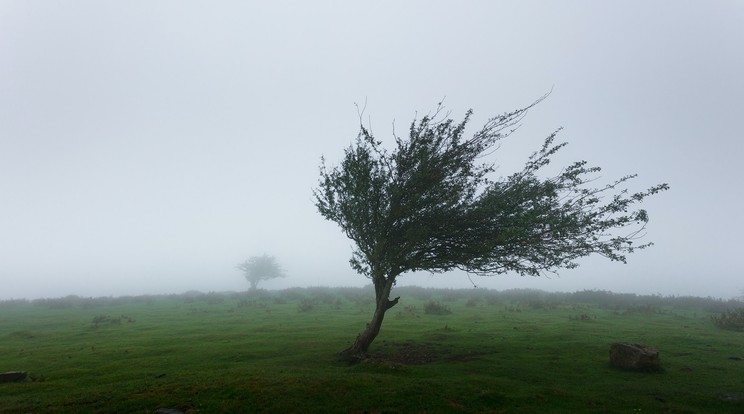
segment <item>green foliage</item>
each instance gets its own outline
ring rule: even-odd
[[[261,256],[255,256],[236,266],[237,269],[243,272],[246,279],[251,284],[251,290],[256,290],[259,282],[263,280],[268,280],[276,278],[285,277],[284,272],[279,265],[275,257],[264,254]]]
[[[711,320],[717,327],[729,330],[738,331],[744,331],[744,307],[742,308],[732,309],[725,312],[721,314],[711,316]]]
[[[465,139],[465,130],[472,112],[468,110],[462,122],[438,118],[443,109],[411,123],[408,139],[395,138],[396,148],[390,153],[363,125],[355,144],[348,148],[340,165],[329,169],[323,163],[319,187],[314,191],[317,209],[325,218],[337,223],[357,247],[351,260],[353,268],[370,278],[377,285],[408,271],[425,270],[439,272],[457,268],[483,275],[491,275],[511,271],[524,275],[536,276],[559,267],[576,267],[575,259],[595,252],[617,261],[625,261],[625,255],[650,244],[633,244],[648,219],[647,211],[630,209],[647,197],[667,189],[666,183],[630,194],[622,186],[635,176],[630,175],[598,188],[589,186],[600,169],[581,161],[569,165],[557,176],[542,178],[539,173],[566,143],[555,144],[556,132],[546,139],[541,149],[530,156],[523,170],[496,182],[490,178],[495,168],[492,164],[479,164],[484,157],[498,148],[497,144],[511,133],[532,106],[492,118],[469,139]],[[609,235],[614,230],[626,231],[625,235]]]

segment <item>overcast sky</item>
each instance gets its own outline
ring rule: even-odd
[[[380,140],[391,141],[393,122],[403,132],[415,115],[431,111],[442,98],[456,119],[473,108],[472,132],[491,116],[522,107],[553,89],[551,96],[531,111],[521,127],[495,155],[503,176],[515,171],[554,129],[565,127],[559,138],[570,143],[554,161],[563,165],[582,158],[603,168],[600,183],[637,172],[631,191],[667,181],[672,188],[643,204],[651,218],[645,239],[656,246],[630,256],[628,265],[587,257],[578,269],[560,271],[560,277],[524,278],[512,274],[472,279],[478,286],[499,289],[522,287],[563,291],[600,289],[624,292],[732,297],[744,290],[741,156],[744,152],[741,121],[744,110],[744,2],[738,1],[373,1],[64,1],[3,0],[0,4],[0,299],[77,295],[96,296],[238,290],[249,287],[234,266],[252,255],[273,254],[283,265],[289,277],[261,285],[273,289],[294,286],[361,286],[370,282],[347,265],[353,247],[340,229],[317,214],[312,197],[322,154],[334,165],[359,132],[356,102],[367,105],[364,117]],[[398,283],[440,287],[473,287],[464,273],[403,275]]]

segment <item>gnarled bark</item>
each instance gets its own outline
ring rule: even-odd
[[[362,358],[366,355],[369,347],[379,333],[386,311],[394,306],[398,303],[400,296],[390,301],[389,296],[395,278],[388,278],[382,283],[376,283],[375,289],[376,293],[376,308],[371,321],[367,325],[364,331],[358,335],[353,344],[348,348],[341,352],[341,355]]]

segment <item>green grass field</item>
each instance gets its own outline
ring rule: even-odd
[[[737,304],[707,299],[646,297],[595,292],[552,294],[532,291],[430,290],[417,288],[399,289],[401,302],[388,312],[382,331],[370,350],[376,357],[353,365],[337,356],[363,328],[374,308],[370,289],[324,289],[318,288],[244,294],[189,294],[168,296],[88,299],[74,297],[52,300],[0,302],[0,371],[29,371],[28,381],[0,384],[0,413],[153,413],[160,407],[200,413],[282,412],[397,413],[744,413],[744,333],[721,329],[713,325],[710,316]],[[609,367],[609,345],[616,341],[638,342],[659,348],[663,370],[654,374],[623,371]],[[447,308],[450,314],[427,314],[423,309],[431,300]]]

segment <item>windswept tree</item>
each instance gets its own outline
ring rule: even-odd
[[[264,254],[261,256],[255,256],[236,266],[237,269],[242,271],[246,279],[250,284],[250,290],[252,291],[256,290],[259,282],[263,280],[268,280],[285,276],[284,272],[279,265],[275,257]]]
[[[527,107],[491,118],[468,139],[464,132],[472,112],[468,111],[460,123],[448,118],[440,105],[435,113],[412,121],[406,139],[394,135],[396,145],[390,152],[362,124],[356,141],[345,150],[345,156],[339,165],[329,168],[322,159],[319,184],[314,191],[315,204],[321,215],[338,224],[356,246],[349,264],[357,271],[372,280],[375,289],[376,308],[370,322],[344,354],[355,356],[364,355],[379,332],[386,312],[398,303],[399,297],[390,300],[391,290],[400,274],[416,271],[444,272],[456,269],[483,276],[512,272],[524,276],[536,276],[562,268],[577,268],[576,259],[595,253],[624,263],[628,254],[652,244],[635,244],[649,219],[646,210],[633,208],[647,197],[667,189],[666,183],[632,194],[623,186],[636,175],[629,175],[599,187],[592,186],[600,169],[581,161],[567,165],[558,175],[543,177],[542,170],[566,143],[555,143],[557,131],[548,136],[541,148],[530,156],[521,171],[493,180],[495,165],[483,161],[514,131],[529,109],[541,101],[544,97]]]

